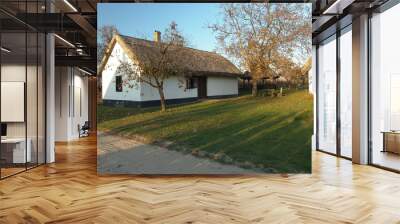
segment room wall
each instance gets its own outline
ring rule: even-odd
[[[44,118],[43,114],[44,106],[44,95],[42,71],[41,67],[32,66],[28,65],[15,63],[11,64],[4,63],[1,67],[1,82],[22,82],[26,83],[26,115],[27,120],[24,122],[7,122],[7,138],[25,138],[25,133],[30,142],[32,161],[35,162],[37,149],[41,152],[44,150]],[[40,162],[43,162],[43,158],[39,156]],[[7,108],[1,108],[1,110],[7,110]]]
[[[207,96],[214,96],[233,95],[237,95],[238,93],[238,80],[237,78],[223,77],[214,77],[210,76],[212,77],[207,77]]]
[[[69,106],[69,101],[70,99],[69,94],[69,90],[71,81],[70,74],[70,68],[66,67],[56,67],[55,70],[56,75],[55,76],[55,122],[56,126],[55,131],[55,141],[68,141],[68,134],[70,131],[70,127],[68,123],[68,119],[70,115]]]
[[[51,117],[53,113],[51,105],[51,100],[49,88],[50,86],[49,77],[54,75],[51,69],[54,65],[54,51],[54,40],[48,39],[44,33],[38,33],[30,31],[26,33],[24,29],[22,30],[15,30],[15,32],[3,32],[1,36],[2,45],[11,49],[11,52],[1,52],[2,56],[1,59],[2,81],[9,82],[24,82],[26,87],[26,94],[23,111],[26,115],[26,122],[7,122],[7,137],[12,138],[24,138],[25,134],[30,141],[31,154],[31,163],[27,164],[29,168],[37,163],[41,164],[45,162],[54,162],[54,143],[51,137],[54,131],[50,129],[52,122]],[[12,113],[9,108],[3,106],[2,110],[8,110]],[[48,67],[44,73],[44,66]],[[47,102],[47,108],[44,107]]]
[[[28,66],[27,69],[28,75],[27,98],[27,112],[28,130],[28,134],[33,132],[36,128],[36,122],[37,118],[36,109],[37,98],[36,93],[36,67]],[[3,64],[1,70],[2,68],[2,73],[1,81],[4,82],[16,81],[19,82],[25,82],[26,84],[25,78],[26,72],[25,65],[11,64]],[[9,137],[25,137],[25,122],[12,122],[7,124],[7,133]],[[32,78],[31,74],[35,74],[35,78]],[[1,108],[5,110],[8,108]],[[35,134],[36,137],[36,131]]]
[[[88,77],[84,76],[84,74],[75,68],[67,67],[56,67],[55,110],[55,124],[56,128],[55,139],[57,141],[70,141],[79,137],[78,124],[82,126],[86,120],[88,122]],[[81,102],[79,104],[79,98]]]
[[[88,77],[86,76],[82,76],[82,72],[77,74],[75,72],[74,79],[74,96],[72,96],[74,99],[74,103],[72,111],[73,111],[72,115],[71,126],[72,127],[71,132],[72,139],[79,138],[78,125],[82,126],[85,122],[86,121],[88,121],[88,104],[89,106],[88,97]],[[79,106],[77,100],[79,100],[78,97],[79,93],[80,95],[81,101],[80,109],[79,111]]]
[[[11,64],[3,64],[1,68],[2,70],[1,75],[1,81],[6,82],[12,81],[25,82],[25,65]],[[7,123],[7,137],[25,137],[25,123],[23,122],[10,122],[12,123]],[[2,110],[6,110],[8,108],[1,108]]]

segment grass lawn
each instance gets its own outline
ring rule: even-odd
[[[249,162],[259,167],[272,168],[279,172],[311,172],[311,139],[313,124],[313,117],[312,112],[313,98],[307,91],[302,90],[289,93],[285,96],[278,98],[242,96],[235,98],[220,100],[209,100],[191,104],[170,107],[166,113],[159,112],[159,108],[148,108],[144,109],[130,108],[115,108],[99,105],[98,109],[99,123],[99,130],[106,131],[111,131],[119,134],[145,137],[150,142],[168,141],[173,143],[168,147],[177,150],[187,149],[205,152],[212,154],[220,153],[228,156],[238,163],[244,163]]]

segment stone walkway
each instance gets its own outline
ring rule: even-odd
[[[98,135],[98,165],[97,167],[99,175],[104,174],[253,174],[258,172],[230,165],[220,163],[209,159],[196,157],[190,154],[183,154],[179,152],[171,150],[154,145],[144,144],[135,140],[124,137],[102,133]]]

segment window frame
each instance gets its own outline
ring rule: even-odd
[[[122,77],[121,75],[117,75],[116,77],[115,75],[115,91],[118,92],[123,92],[123,84]]]
[[[196,77],[187,77],[186,80],[186,89],[194,89],[198,88],[198,78]]]

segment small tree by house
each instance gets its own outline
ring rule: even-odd
[[[145,83],[154,88],[157,89],[160,97],[161,111],[166,111],[166,101],[164,87],[165,80],[173,76],[183,76],[185,69],[185,63],[184,54],[180,53],[187,44],[186,40],[178,29],[176,22],[171,22],[169,26],[161,36],[161,32],[156,32],[154,46],[147,51],[142,53],[138,59],[133,63],[126,61],[122,61],[117,69],[117,73],[124,75],[124,84],[133,89],[137,83]]]

